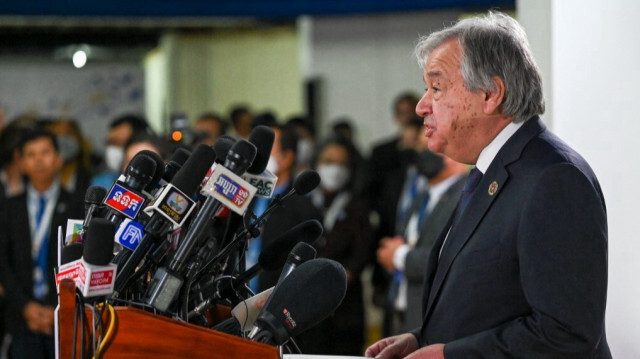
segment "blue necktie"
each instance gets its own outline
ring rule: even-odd
[[[481,171],[474,167],[470,172],[464,187],[462,191],[458,207],[457,207],[454,221],[452,227],[456,225],[469,202],[471,198],[483,175]]]
[[[40,247],[37,252],[37,257],[35,258],[34,279],[34,296],[40,300],[44,299],[47,292],[47,285],[46,276],[47,272],[48,252],[49,243],[48,239],[49,235],[48,230],[45,230]],[[36,214],[36,233],[38,233],[42,224],[45,211],[47,204],[47,199],[43,196],[38,197],[38,208]]]

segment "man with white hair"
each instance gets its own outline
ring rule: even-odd
[[[412,332],[380,340],[367,349],[366,356],[381,358],[611,358],[604,330],[607,283],[607,222],[604,198],[595,174],[583,158],[546,128],[539,117],[544,111],[541,77],[522,28],[516,21],[501,13],[490,12],[487,16],[467,19],[422,39],[415,50],[423,69],[426,92],[415,110],[424,120],[429,149],[463,163],[474,165],[455,213],[435,243],[428,259],[424,285],[422,326]]]

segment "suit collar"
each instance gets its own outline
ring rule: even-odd
[[[439,259],[437,248],[439,249],[450,228],[451,220],[438,241],[441,245],[435,245],[429,260],[432,264],[428,266],[428,271],[436,271],[427,274],[426,278],[433,278],[428,293],[425,317],[429,315],[439,291],[453,262],[460,251],[471,237],[476,228],[483,218],[508,181],[509,177],[507,166],[520,158],[523,150],[531,140],[546,128],[537,116],[525,122],[509,139],[502,147],[492,162],[478,185],[457,226],[451,229],[446,240],[446,245]]]

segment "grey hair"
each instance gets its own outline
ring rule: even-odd
[[[465,19],[460,21],[453,26],[420,38],[415,50],[415,56],[423,69],[432,50],[449,40],[457,37],[463,52],[460,68],[467,90],[472,91],[492,91],[496,90],[493,78],[497,75],[505,84],[505,92],[502,108],[503,114],[508,117],[513,117],[514,122],[526,121],[530,117],[544,113],[545,109],[541,75],[533,56],[524,30],[517,21],[502,13],[491,11],[485,16]]]

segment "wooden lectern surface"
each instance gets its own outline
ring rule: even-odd
[[[278,359],[279,355],[277,347],[255,342],[202,327],[153,314],[139,309],[128,307],[115,307],[116,318],[115,327],[115,334],[103,351],[102,358],[155,358],[159,359],[178,358],[198,359],[203,358],[226,359],[255,358]],[[73,322],[75,306],[75,285],[61,283],[60,290],[60,359],[71,358],[73,338]],[[108,323],[104,323],[105,328]]]

